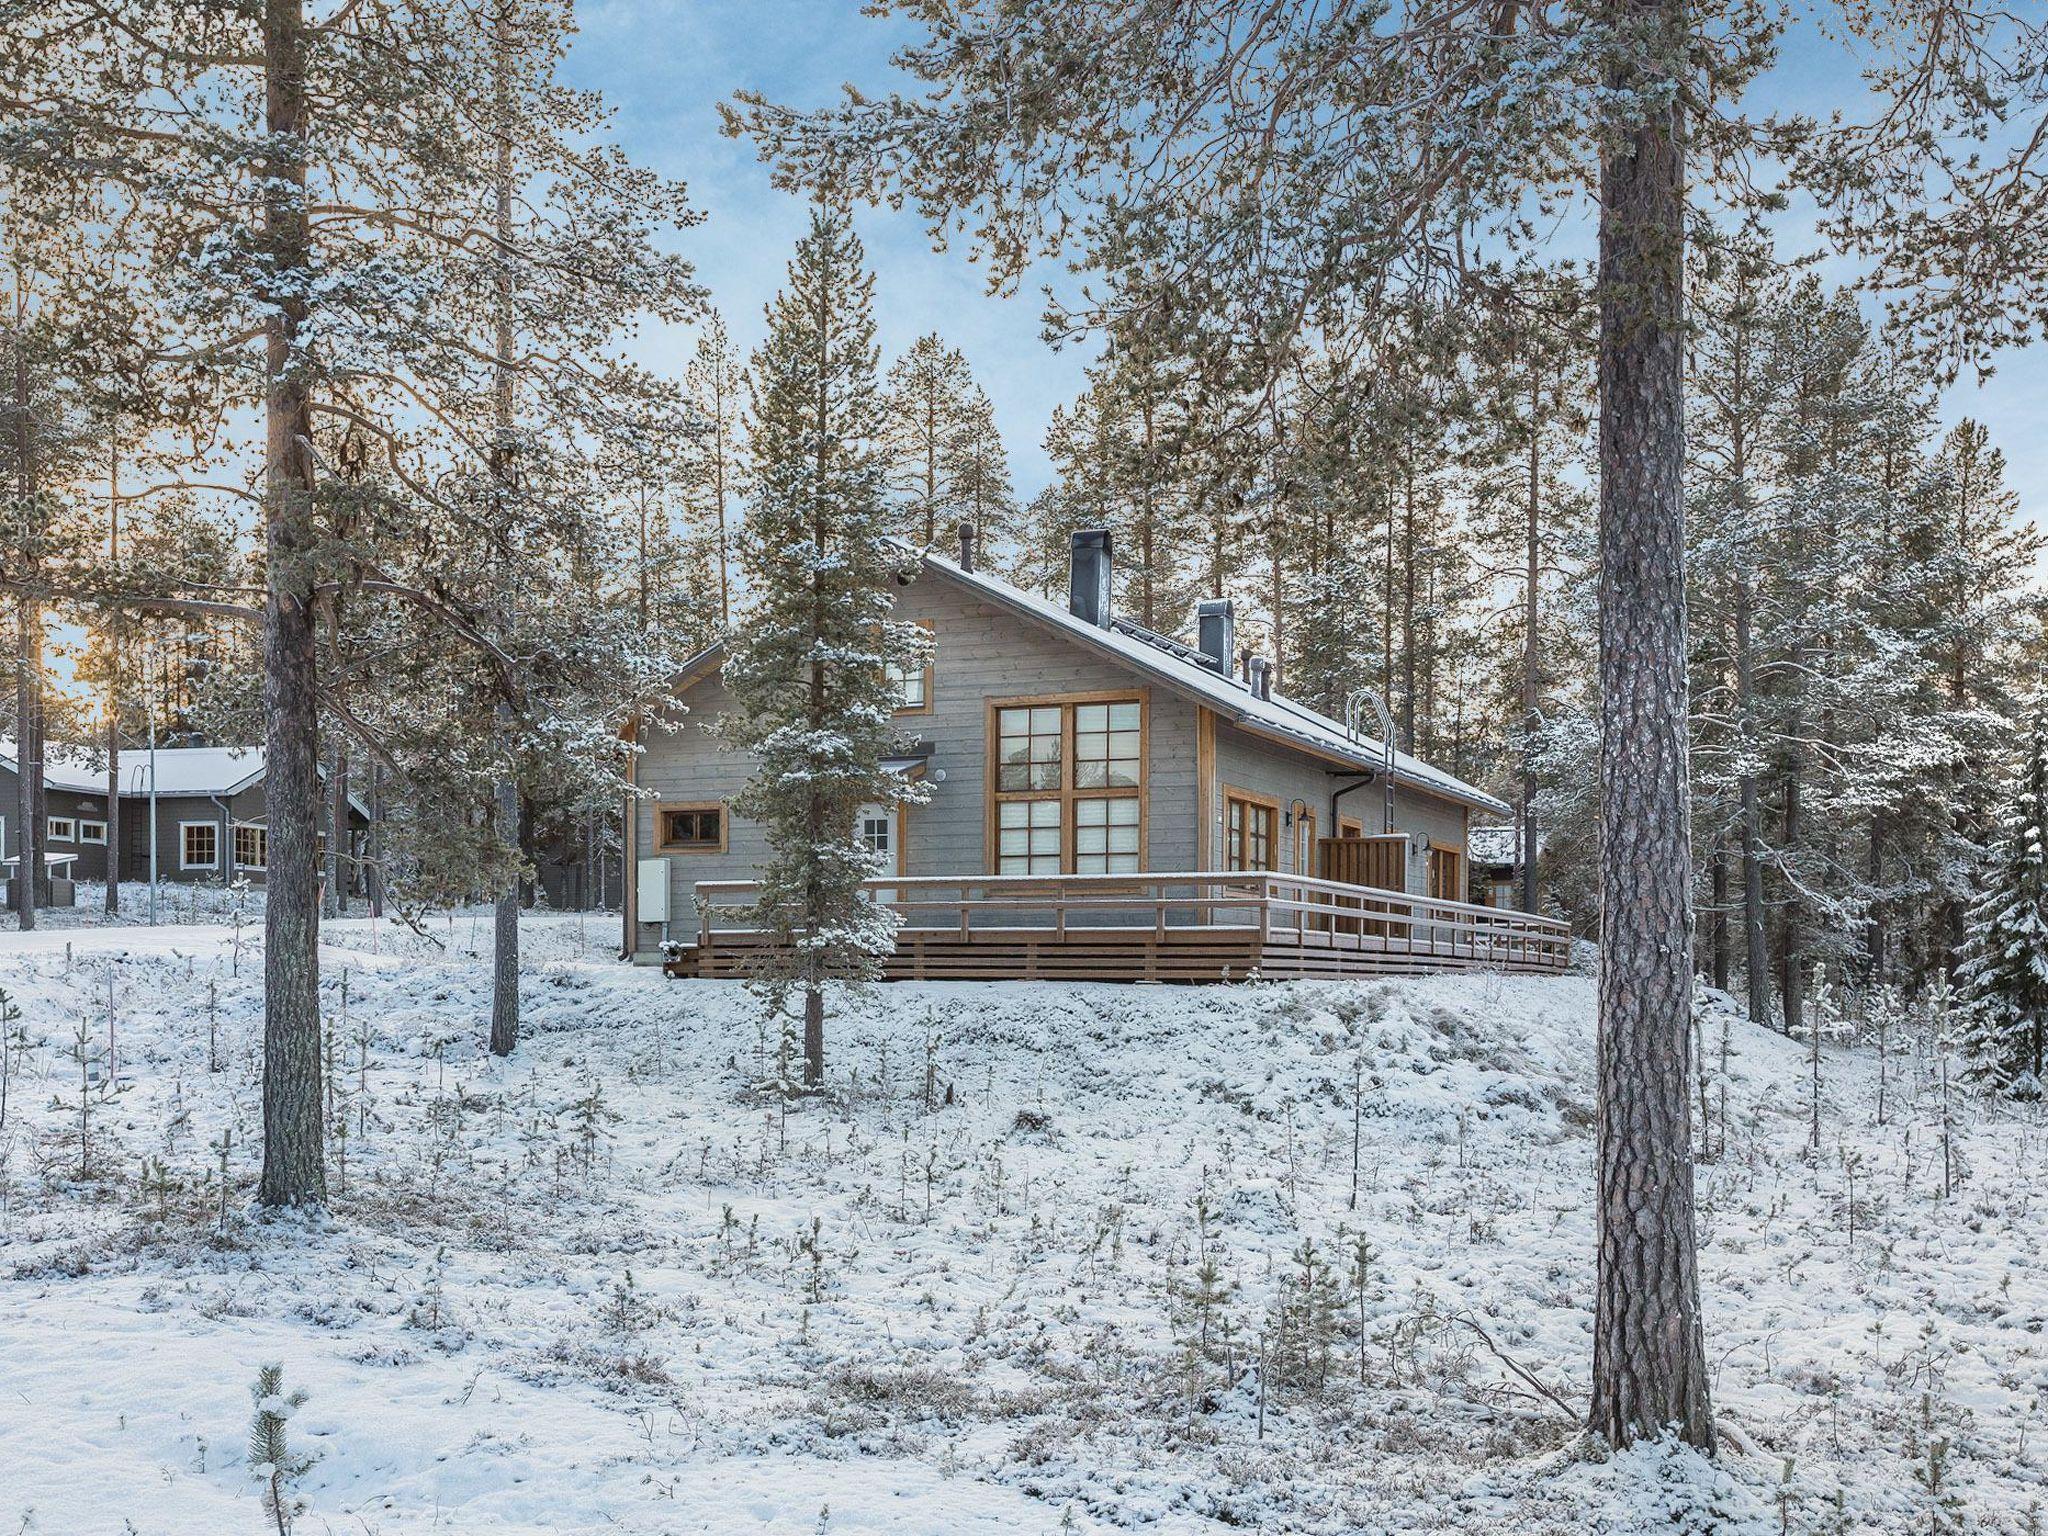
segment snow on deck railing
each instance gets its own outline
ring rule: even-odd
[[[1566,923],[1517,911],[1277,872],[1206,871],[1100,875],[910,876],[877,878],[863,883],[871,898],[897,912],[908,935],[954,934],[964,942],[1000,943],[1003,932],[1121,929],[1186,932],[1190,927],[1255,931],[1262,945],[1384,950],[1483,963],[1509,963],[1563,971],[1569,961],[1570,933]],[[760,887],[752,881],[705,881],[695,885],[699,951],[708,951],[720,936],[760,932],[752,913]]]

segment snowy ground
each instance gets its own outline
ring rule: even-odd
[[[358,920],[328,925],[323,966],[334,1062],[333,1210],[324,1223],[260,1222],[249,1211],[259,1129],[256,925],[236,965],[229,928],[71,925],[0,937],[0,983],[21,1011],[0,1148],[0,1529],[60,1533],[214,1533],[269,1529],[245,1455],[255,1371],[273,1360],[308,1401],[290,1418],[304,1533],[777,1532],[2028,1532],[2048,1523],[2042,1124],[2028,1112],[1957,1103],[1959,1190],[1943,1199],[1938,1079],[1924,1051],[1894,1049],[1882,1128],[1870,1047],[1825,1052],[1821,1151],[1811,1154],[1805,1047],[1734,1024],[1723,1152],[1720,1082],[1710,1080],[1701,1196],[1709,1359],[1730,1444],[1716,1468],[1667,1449],[1593,1462],[1573,1435],[1588,1380],[1591,985],[1577,978],[1198,989],[939,985],[882,988],[832,1021],[832,1101],[788,1110],[760,1088],[778,1054],[737,987],[677,983],[612,962],[610,921],[544,914],[528,921],[527,1037],[509,1064],[481,1056],[488,924],[464,913],[419,935]]]

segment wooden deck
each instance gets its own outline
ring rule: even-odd
[[[1571,936],[1563,923],[1517,912],[1277,873],[1197,873],[1124,876],[890,878],[867,882],[875,899],[898,911],[903,925],[883,972],[889,980],[1005,979],[1202,982],[1487,970],[1558,975],[1568,964]],[[698,923],[694,938],[671,946],[664,969],[675,977],[742,977],[778,939],[746,917],[758,890],[752,882],[703,882],[696,886]]]

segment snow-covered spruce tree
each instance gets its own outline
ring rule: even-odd
[[[1963,1046],[1973,1074],[1989,1077],[2017,1096],[2038,1097],[2043,1089],[2044,1033],[2048,1033],[2048,846],[2048,736],[2037,717],[2025,765],[2002,816],[2002,832],[1967,916],[1965,952],[1958,972]]]
[[[770,846],[755,919],[781,936],[756,980],[777,1011],[800,991],[804,1010],[804,1084],[813,1090],[823,1084],[825,987],[872,978],[894,942],[894,913],[865,899],[860,883],[879,872],[876,858],[855,840],[855,818],[862,804],[897,805],[913,788],[880,764],[897,737],[887,667],[920,665],[924,642],[919,626],[889,618],[894,580],[909,563],[903,546],[892,540],[879,433],[882,421],[872,307],[873,276],[864,270],[864,252],[844,207],[820,204],[790,266],[788,283],[768,308],[769,334],[752,359],[751,482],[740,547],[751,602],[724,673],[734,704],[724,718],[729,741],[754,753],[760,766],[732,809],[764,826]]]

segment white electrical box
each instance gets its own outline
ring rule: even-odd
[[[665,857],[639,859],[636,874],[637,921],[642,924],[667,924],[670,916],[668,862]]]

